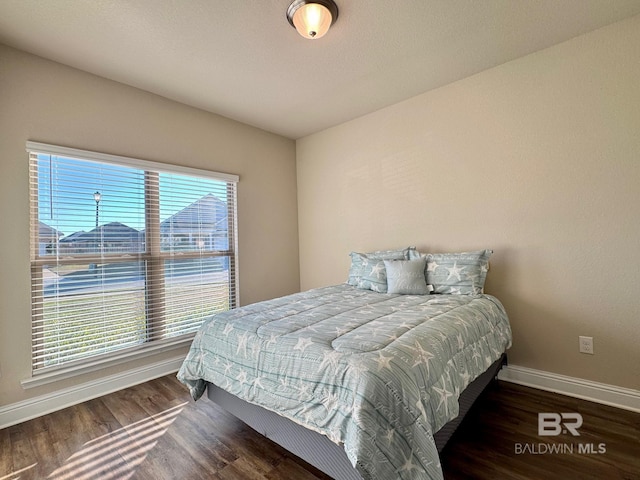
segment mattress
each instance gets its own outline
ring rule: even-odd
[[[345,450],[348,459],[364,479],[432,479],[443,478],[433,433],[459,414],[459,394],[511,346],[511,333],[507,316],[501,303],[491,295],[428,295],[424,296],[381,294],[347,285],[335,285],[251,305],[213,316],[207,320],[197,334],[178,375],[179,379],[188,386],[194,399],[200,398],[209,382],[246,401],[274,412],[326,437]]]

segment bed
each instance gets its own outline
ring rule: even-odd
[[[254,304],[212,316],[203,323],[178,374],[196,400],[207,391],[209,397],[262,433],[336,479],[442,479],[438,452],[461,417],[461,402],[465,409],[498,370],[511,343],[511,333],[506,312],[498,299],[475,288],[464,294],[417,294],[392,288],[382,292],[363,287],[362,275],[350,276],[348,283],[320,288]],[[428,258],[422,264],[426,280],[437,280],[427,274]],[[405,251],[401,260],[408,264],[412,256]],[[463,263],[454,262],[454,272],[460,273]],[[372,265],[365,259],[365,269]]]

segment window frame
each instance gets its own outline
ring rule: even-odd
[[[222,257],[229,258],[229,309],[236,308],[239,302],[237,216],[237,186],[240,176],[228,174],[78,149],[28,141],[25,146],[29,156],[30,239],[32,354],[32,378],[22,382],[26,388],[81,373],[128,361],[134,358],[143,357],[188,345],[196,332],[165,338],[159,337],[159,325],[153,323],[153,318],[165,319],[163,314],[157,315],[164,303],[164,273],[165,261]],[[37,154],[45,154],[84,161],[135,168],[144,171],[145,250],[135,254],[135,260],[143,265],[150,273],[145,274],[144,293],[146,310],[153,309],[154,316],[145,320],[153,324],[152,328],[147,325],[148,334],[144,342],[138,345],[125,347],[109,353],[100,353],[50,366],[37,366],[34,351],[40,339],[43,316],[43,266],[52,264],[63,265],[83,263],[107,263],[111,264],[131,262],[131,256],[120,253],[74,254],[62,258],[58,255],[41,254],[39,240],[38,189]],[[179,255],[162,249],[160,213],[160,175],[163,173],[201,177],[211,180],[225,182],[227,191],[228,250],[180,251]]]

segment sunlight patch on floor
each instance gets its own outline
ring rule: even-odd
[[[158,440],[167,430],[188,402],[185,402],[177,406],[129,425],[85,443],[83,448],[69,457],[64,464],[49,475],[46,479],[55,480],[92,480],[129,479],[135,472],[135,468],[142,463],[151,449],[156,445]]]
[[[0,480],[18,480],[21,478],[21,474],[25,473],[29,470],[37,466],[37,463],[34,463],[34,464],[13,472],[7,475],[0,477]]]

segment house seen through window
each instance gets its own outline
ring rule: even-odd
[[[236,176],[170,166],[144,161],[29,142],[30,164],[32,313],[32,355],[34,372],[61,366],[68,366],[124,352],[187,338],[195,332],[207,316],[236,306]]]

